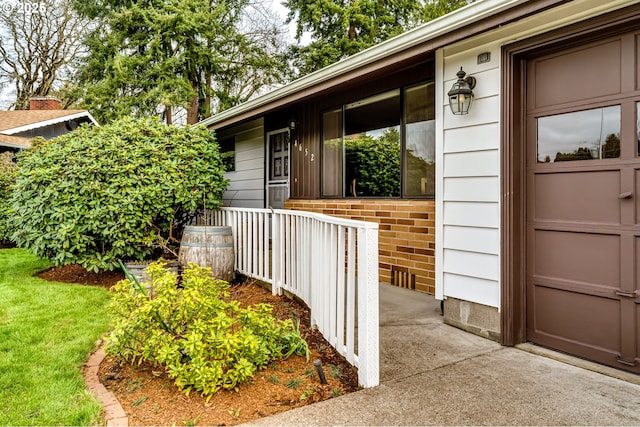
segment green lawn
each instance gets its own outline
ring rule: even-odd
[[[39,259],[20,249],[0,249],[0,425],[93,425],[101,423],[99,404],[86,389],[80,369],[94,347],[96,341],[109,330],[109,322],[105,309],[110,299],[109,293],[103,288],[48,282],[33,276],[36,272],[46,269],[49,265],[48,261]]]

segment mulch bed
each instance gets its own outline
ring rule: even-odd
[[[188,397],[172,383],[160,367],[155,367],[145,363],[138,365],[125,364],[108,356],[102,362],[98,371],[99,380],[116,397],[126,413],[130,425],[235,425],[358,390],[357,370],[332,348],[318,331],[309,328],[310,318],[308,309],[305,305],[284,296],[275,296],[268,290],[252,282],[231,284],[231,298],[239,301],[242,306],[258,303],[267,303],[273,306],[273,315],[279,318],[295,317],[300,320],[300,331],[310,347],[310,360],[297,356],[273,362],[266,368],[258,372],[252,381],[240,386],[238,391],[219,391],[208,401],[193,391]],[[125,277],[121,271],[92,273],[77,264],[63,267],[53,267],[39,274],[39,278],[65,283],[71,283],[109,288]],[[314,360],[321,360],[328,384],[320,383],[313,364]],[[332,371],[339,372],[337,376],[331,375]],[[296,388],[291,385],[298,382]]]

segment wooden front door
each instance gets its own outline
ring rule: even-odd
[[[640,30],[559,51],[531,59],[527,63],[526,94],[526,280],[526,340],[616,367],[640,373],[640,149],[638,127],[640,96],[640,77],[636,72],[639,64]]]

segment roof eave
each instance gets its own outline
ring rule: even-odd
[[[10,143],[2,141],[0,141],[0,146],[5,147],[23,149],[27,148],[31,145],[23,145],[15,143]]]
[[[3,130],[2,133],[8,135],[24,132],[31,130],[56,124],[75,119],[83,117],[87,117],[93,124],[99,126],[97,122],[93,117],[88,111],[84,111],[76,113],[42,121],[36,122],[21,126],[13,128]]]
[[[298,79],[269,93],[231,108],[201,121],[196,125],[210,127],[250,111],[266,105],[347,73],[417,45],[477,22],[526,2],[528,0],[486,0],[484,1],[476,2],[424,24],[336,63]]]

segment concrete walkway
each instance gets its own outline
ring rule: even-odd
[[[640,376],[625,373],[550,352],[547,357],[532,352],[542,350],[530,345],[515,348],[503,347],[496,343],[443,324],[438,301],[427,295],[387,285],[381,285],[380,294],[380,373],[381,383],[378,387],[367,389],[254,421],[251,425],[640,425]],[[596,369],[619,376],[615,378],[589,369]]]

